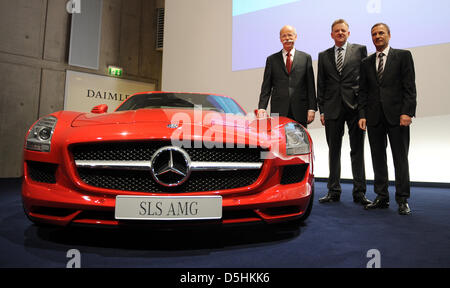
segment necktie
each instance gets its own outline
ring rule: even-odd
[[[338,70],[339,74],[341,74],[343,67],[343,49],[344,48],[340,47],[337,49],[338,51],[336,66],[337,70]]]
[[[379,57],[378,68],[377,73],[379,80],[381,80],[383,75],[384,68],[384,64],[383,59],[384,53],[380,53],[378,57]]]
[[[289,74],[291,71],[291,67],[292,65],[291,60],[291,56],[290,52],[287,53],[286,64],[286,68]]]

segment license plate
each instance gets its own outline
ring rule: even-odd
[[[133,196],[120,195],[116,197],[115,216],[116,219],[131,220],[186,220],[209,219],[221,219],[222,215],[222,196]]]

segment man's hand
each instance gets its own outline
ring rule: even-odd
[[[258,109],[257,114],[258,115],[256,115],[258,119],[263,119],[268,117],[267,115],[267,111],[264,109]]]
[[[315,117],[315,111],[311,110],[308,111],[307,124],[309,124],[313,122]]]
[[[320,120],[323,126],[325,126],[325,121],[324,114],[321,114],[320,116]]]
[[[400,126],[409,126],[412,122],[412,118],[408,115],[404,114],[400,116]]]
[[[360,129],[364,130],[365,132],[366,128],[366,120],[365,118],[361,118],[358,123]]]

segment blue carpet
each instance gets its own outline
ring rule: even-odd
[[[436,188],[412,187],[410,203],[413,215],[405,216],[398,215],[392,187],[391,192],[391,208],[382,210],[367,211],[352,202],[351,184],[344,184],[340,203],[319,204],[317,199],[327,194],[326,183],[316,181],[316,192],[311,216],[302,226],[294,230],[281,227],[277,231],[259,227],[250,227],[209,231],[153,232],[77,229],[65,230],[36,227],[23,214],[20,195],[20,181],[16,179],[2,179],[0,183],[0,267],[65,267],[68,260],[66,254],[69,249],[78,249],[81,254],[81,266],[85,268],[103,267],[178,268],[261,268],[346,267],[365,268],[372,257],[367,257],[367,252],[372,249],[379,250],[381,267],[450,267],[450,209],[450,189]],[[367,198],[374,199],[373,187],[369,184]]]

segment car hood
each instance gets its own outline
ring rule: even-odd
[[[167,111],[163,109],[143,109],[141,110],[124,111],[109,113],[102,114],[98,114],[90,113],[82,114],[75,118],[72,123],[72,127],[80,127],[100,125],[117,124],[147,123],[150,122],[170,122],[170,121],[176,113],[173,111]]]
[[[78,115],[72,122],[71,127],[77,127],[96,126],[100,125],[119,124],[147,123],[156,122],[161,122],[178,126],[185,125],[200,125],[204,127],[223,126],[232,126],[246,129],[250,129],[257,126],[255,118],[250,115],[244,116],[240,115],[226,114],[204,110],[170,109],[138,109],[140,110],[123,111],[101,114],[88,113]],[[267,127],[269,132],[271,127]]]

